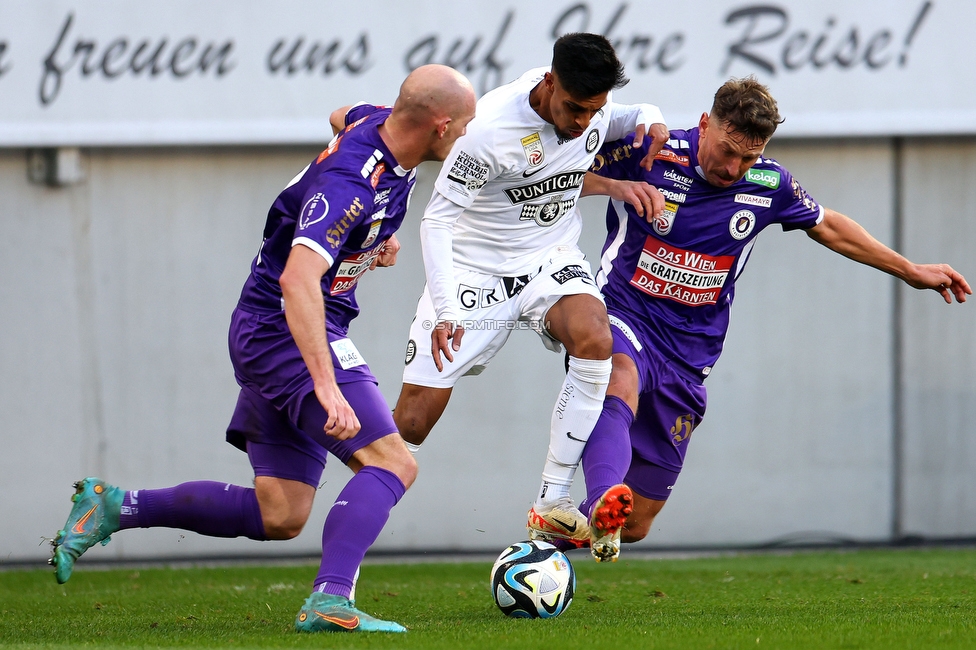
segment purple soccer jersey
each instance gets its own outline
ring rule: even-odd
[[[595,160],[591,171],[615,179],[645,181],[659,189],[667,200],[663,216],[650,224],[624,203],[611,200],[607,214],[608,237],[605,243],[598,280],[613,322],[615,313],[642,340],[651,344],[688,377],[702,382],[720,355],[728,328],[735,281],[742,272],[757,236],[768,225],[779,222],[784,230],[813,228],[822,218],[823,208],[811,199],[789,172],[772,159],[762,157],[743,178],[726,189],[708,185],[697,165],[699,129],[686,131],[673,130],[665,147],[659,152],[649,173],[639,166],[651,139],[635,149],[631,137],[604,145]]]
[[[322,277],[322,290],[325,297],[328,329],[343,336],[359,311],[355,296],[356,283],[381,252],[383,243],[401,226],[415,181],[415,170],[405,170],[399,166],[377,131],[390,113],[390,108],[361,104],[350,109],[346,116],[346,126],[326,149],[281,192],[270,209],[264,231],[264,242],[251,267],[251,274],[242,290],[239,306],[250,313],[269,313],[281,311],[283,307],[279,279],[293,245],[300,244],[315,250],[330,263],[330,270]]]

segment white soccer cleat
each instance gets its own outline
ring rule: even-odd
[[[545,506],[534,506],[529,510],[526,527],[531,540],[551,541],[553,539],[564,539],[579,549],[590,544],[590,529],[588,520],[575,505],[569,496],[557,500]]]

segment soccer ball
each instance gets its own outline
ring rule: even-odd
[[[572,601],[576,584],[574,568],[567,557],[553,545],[543,541],[526,541],[513,544],[501,553],[491,570],[490,585],[494,601],[503,613],[512,618],[549,618],[557,616],[567,609]]]

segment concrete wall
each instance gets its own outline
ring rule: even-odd
[[[160,487],[203,478],[249,485],[252,476],[245,456],[222,440],[237,393],[226,349],[226,326],[261,236],[265,213],[277,191],[317,152],[309,149],[215,149],[97,150],[86,152],[87,181],[58,190],[28,183],[24,151],[0,151],[0,433],[4,450],[0,457],[0,561],[38,559],[49,553],[36,542],[60,528],[68,511],[71,481],[94,473],[126,488]],[[886,540],[893,534],[899,484],[901,532],[935,537],[976,536],[976,445],[972,423],[976,401],[976,338],[972,305],[946,307],[935,293],[922,294],[835,255],[799,234],[775,230],[762,235],[739,287],[726,352],[707,383],[711,401],[674,494],[644,546],[738,545],[787,540]],[[446,414],[418,455],[422,475],[392,515],[375,548],[386,550],[495,549],[524,536],[524,514],[534,496],[544,458],[549,416],[562,376],[562,358],[546,351],[532,332],[519,332],[482,376],[461,381]],[[908,255],[920,261],[946,261],[976,279],[971,251],[976,247],[976,141],[907,141],[903,157],[903,238]],[[767,152],[788,166],[817,200],[853,216],[886,244],[895,237],[895,150],[888,140],[775,142]],[[391,406],[397,398],[407,330],[424,283],[417,228],[436,168],[425,165],[401,238],[400,264],[368,275],[358,289],[364,313],[351,333],[373,369]],[[173,529],[126,531],[90,555],[103,558],[316,553],[326,510],[351,473],[332,460],[305,533],[289,543],[216,540]],[[587,222],[583,246],[595,261],[603,238],[603,201],[583,200]],[[903,473],[896,472],[895,435],[904,436]]]

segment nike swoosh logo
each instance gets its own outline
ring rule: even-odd
[[[78,521],[72,529],[72,532],[76,534],[84,534],[84,525],[95,511],[99,505],[96,504]]]
[[[316,610],[312,610],[317,616],[326,621],[334,624],[348,630],[352,630],[359,626],[359,616],[354,616],[350,618],[342,618],[324,614]]]
[[[557,520],[559,519],[553,519],[558,523],[564,527],[567,531],[571,533],[575,533],[577,529],[577,525],[576,522],[572,522],[572,525],[567,524],[564,522]]]
[[[586,443],[588,441],[585,439],[580,439],[576,437],[573,436],[571,432],[567,432],[566,435],[569,439],[580,442]]]
[[[527,170],[523,172],[523,178],[528,178],[537,173],[541,171],[547,167],[547,165],[538,168],[532,171],[531,172]]]

